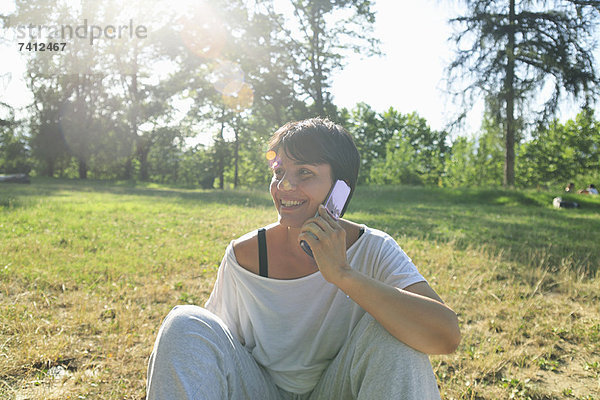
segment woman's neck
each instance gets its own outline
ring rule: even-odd
[[[277,236],[280,238],[280,244],[283,248],[284,252],[292,256],[296,257],[296,259],[301,260],[309,261],[314,264],[314,260],[304,252],[300,246],[298,238],[301,232],[301,227],[292,227],[280,225],[276,225],[276,229],[278,232]]]

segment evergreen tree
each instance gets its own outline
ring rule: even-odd
[[[515,145],[517,132],[516,119],[546,86],[554,89],[545,102],[538,119],[545,122],[554,114],[560,101],[566,93],[585,99],[586,103],[593,101],[593,94],[598,92],[600,78],[595,68],[593,58],[595,23],[600,13],[600,2],[577,0],[542,0],[538,1],[522,0],[463,0],[467,10],[465,15],[450,20],[461,28],[453,37],[458,47],[456,58],[448,68],[448,82],[451,88],[459,88],[455,93],[463,98],[465,114],[478,94],[496,98],[500,101],[504,128],[505,159],[504,164],[504,186],[514,186]]]
[[[288,54],[295,59],[294,72],[300,95],[312,102],[313,116],[335,116],[336,112],[329,89],[331,76],[334,71],[343,68],[345,56],[350,52],[367,56],[379,54],[379,40],[372,36],[375,14],[370,0],[290,0],[294,13],[294,20],[281,25],[282,34],[281,38],[287,42]]]

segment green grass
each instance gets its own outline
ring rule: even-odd
[[[600,258],[600,205],[600,199],[582,196],[562,196],[580,202],[582,208],[573,210],[557,210],[552,207],[552,199],[557,195],[551,192],[504,190],[424,188],[420,187],[369,187],[360,192],[352,206],[351,216],[370,225],[381,227],[394,236],[407,236],[413,238],[447,242],[452,242],[454,246],[461,248],[468,246],[484,247],[495,253],[500,253],[513,260],[537,266],[557,268],[565,258],[580,272],[592,275],[597,271]],[[535,256],[544,254],[544,259]]]
[[[34,179],[31,185],[7,184],[0,185],[0,398],[62,399],[69,398],[144,398],[146,361],[162,318],[174,305],[183,303],[202,304],[208,298],[224,249],[231,240],[277,218],[267,190],[203,191],[146,184]],[[559,399],[600,399],[600,334],[598,269],[600,258],[600,199],[587,196],[562,196],[581,203],[581,209],[553,210],[552,198],[561,193],[525,190],[444,189],[404,186],[396,187],[358,187],[346,218],[389,232],[399,242],[439,294],[458,313],[464,340],[454,355],[430,357],[445,399]]]

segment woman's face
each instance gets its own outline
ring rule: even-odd
[[[312,217],[316,214],[318,207],[325,199],[332,185],[331,168],[329,164],[306,164],[290,159],[282,150],[279,158],[272,168],[273,176],[270,186],[270,192],[279,215],[280,224],[289,227],[298,228],[302,226],[307,219]]]

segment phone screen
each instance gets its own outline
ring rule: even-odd
[[[343,180],[337,180],[331,189],[324,203],[323,203],[328,211],[336,220],[339,219],[346,206],[351,189]],[[299,243],[302,248],[309,256],[313,257],[312,251],[306,241],[303,240]],[[319,215],[317,210],[315,217]]]
[[[338,180],[332,188],[329,195],[326,200],[324,204],[329,212],[335,219],[339,219],[344,208],[347,200],[350,193],[351,189],[344,181]]]

